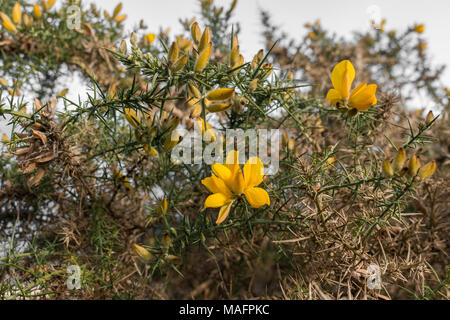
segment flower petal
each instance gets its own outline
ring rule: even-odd
[[[224,181],[218,178],[214,175],[211,176],[206,178],[201,181],[202,183],[210,192],[215,193],[220,193],[224,194],[228,196],[231,196],[232,194],[228,187],[226,185]]]
[[[229,202],[220,208],[219,215],[216,221],[216,224],[220,224],[221,223],[228,217],[231,207],[233,203],[233,201],[231,201]]]
[[[231,173],[230,169],[225,166],[225,165],[217,163],[216,163],[212,165],[212,169],[215,175],[219,178],[226,182],[228,182],[229,181],[231,177]]]
[[[377,103],[377,100],[375,96],[377,86],[376,84],[372,84],[364,87],[358,86],[352,93],[349,103],[350,106],[357,109],[357,110],[362,111],[369,109],[373,105]]]
[[[221,207],[226,204],[229,200],[230,198],[225,195],[221,193],[215,193],[211,195],[206,198],[204,206],[206,208],[214,208]]]
[[[254,208],[259,208],[266,204],[270,206],[270,199],[268,194],[264,189],[255,187],[252,187],[245,189],[244,193],[249,204]]]
[[[334,89],[330,89],[327,94],[326,99],[330,101],[332,103],[330,104],[336,105],[336,103],[343,99],[342,98],[338,90]]]
[[[353,66],[349,60],[344,60],[337,64],[334,68],[332,72],[331,79],[333,86],[340,94],[342,98],[347,100],[349,96],[351,85],[355,77],[355,70]]]
[[[258,157],[251,157],[246,163],[244,166],[244,178],[246,186],[247,187],[253,187],[259,185],[263,180],[264,171],[264,167],[261,161]]]

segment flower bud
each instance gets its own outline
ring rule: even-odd
[[[206,97],[209,100],[215,101],[226,100],[232,98],[235,92],[234,88],[218,88],[220,89],[216,89],[208,93]]]
[[[382,168],[383,173],[386,178],[392,178],[394,175],[394,171],[393,169],[390,161],[386,159],[386,160],[383,161]]]
[[[136,244],[133,244],[133,250],[136,255],[140,257],[143,261],[147,262],[151,260],[152,259],[152,255],[148,250],[143,247]]]
[[[172,64],[177,60],[179,53],[179,51],[178,46],[176,42],[173,42],[169,50],[168,55],[168,60],[170,64]]]
[[[194,22],[191,27],[191,35],[194,42],[198,45],[200,42],[202,34],[201,33],[200,27],[199,27],[197,22]]]
[[[404,148],[400,148],[394,160],[393,165],[394,172],[398,172],[403,169],[406,158],[406,152]]]
[[[418,174],[418,176],[422,179],[426,179],[432,176],[434,173],[436,169],[436,161],[434,160],[425,165],[419,169]]]
[[[420,168],[420,161],[414,152],[409,161],[408,168],[408,172],[407,172],[410,177],[412,177],[416,176],[418,171]]]

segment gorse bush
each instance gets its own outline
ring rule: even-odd
[[[1,18],[0,114],[9,121],[10,135],[3,135],[0,180],[0,230],[3,252],[0,258],[1,298],[121,298],[125,299],[216,298],[331,299],[448,299],[448,200],[449,91],[439,82],[443,67],[434,67],[428,57],[423,25],[414,25],[403,31],[385,30],[386,21],[351,41],[339,40],[322,28],[319,21],[306,27],[309,31],[303,40],[289,39],[271,24],[269,12],[260,13],[267,45],[246,62],[239,48],[239,26],[230,23],[233,12],[238,9],[236,0],[227,7],[217,7],[212,0],[200,0],[200,17],[180,21],[185,32],[174,36],[169,30],[149,30],[143,21],[129,34],[124,28],[121,3],[111,13],[76,1],[57,2],[49,0],[36,3],[5,0],[0,4]],[[78,72],[89,86],[86,99],[71,100],[65,96],[72,88],[64,81]],[[437,112],[408,111],[409,102],[419,90],[435,103]],[[229,132],[246,132],[259,129],[271,131],[266,140],[260,135],[229,142]],[[79,266],[80,287],[73,291],[67,287],[67,266]],[[174,156],[183,145],[196,149],[181,159]],[[266,143],[268,152],[265,157],[252,152],[254,146]]]

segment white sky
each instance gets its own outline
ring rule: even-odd
[[[263,8],[271,13],[273,23],[291,36],[299,38],[306,32],[303,24],[320,19],[322,26],[326,29],[334,32],[339,36],[350,37],[353,30],[363,31],[368,29],[368,21],[372,18],[368,12],[375,6],[379,9],[380,16],[387,19],[386,30],[396,29],[403,30],[408,26],[418,23],[426,24],[423,36],[428,43],[428,51],[435,65],[444,63],[450,67],[450,39],[449,35],[450,27],[450,0],[444,0],[303,0],[239,0],[232,20],[241,24],[240,45],[241,51],[247,60],[252,58],[255,53],[263,46],[262,29],[260,21],[259,8]],[[172,35],[182,31],[179,19],[191,18],[199,15],[199,0],[128,0],[123,2],[122,13],[127,14],[126,26],[129,30],[143,18],[149,28],[148,32],[157,32],[160,26],[164,28],[170,27]],[[110,12],[121,0],[85,0],[84,3],[95,2],[97,6]],[[72,83],[68,98],[77,100],[78,95],[85,96],[83,87]],[[450,70],[446,70],[443,79],[446,86],[450,88]],[[228,8],[232,0],[214,0],[217,6],[224,5]],[[0,131],[4,130],[0,120]]]

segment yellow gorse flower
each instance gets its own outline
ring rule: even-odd
[[[232,205],[238,196],[244,194],[246,199],[253,208],[259,208],[265,205],[270,205],[270,199],[268,194],[263,188],[256,187],[262,183],[264,175],[264,168],[261,160],[257,157],[251,157],[246,163],[243,168],[243,172],[238,162],[239,152],[234,150],[227,155],[226,164],[216,163],[212,165],[213,174],[200,182],[212,193],[205,201],[204,208],[216,208],[220,207],[219,215],[216,224],[222,223],[228,216]]]
[[[419,34],[423,33],[425,29],[425,26],[422,24],[414,26],[414,31]]]
[[[373,84],[369,85],[365,82],[359,85],[350,93],[351,86],[355,76],[355,69],[349,60],[344,60],[337,64],[332,71],[331,80],[334,88],[329,90],[325,98],[338,107],[348,107],[353,108],[359,111],[363,111],[368,109],[377,103],[377,100],[375,96],[377,85]]]

